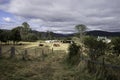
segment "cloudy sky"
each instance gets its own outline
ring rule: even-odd
[[[59,33],[70,33],[75,32],[75,28],[74,30],[75,25],[80,24],[85,24],[88,28],[88,30],[98,30],[111,31],[115,31],[120,32],[120,0],[0,0],[0,28],[6,29],[10,29],[15,27],[19,25],[21,25],[21,23],[25,21],[29,23],[32,29],[40,31],[47,31],[47,30]]]

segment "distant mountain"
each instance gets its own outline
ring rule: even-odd
[[[51,35],[55,37],[69,37],[71,35],[69,34],[63,34],[51,32]],[[32,30],[32,33],[39,34],[43,35],[41,36],[46,36],[47,34],[47,32],[41,32],[34,30]]]
[[[97,30],[93,30],[95,31],[87,31],[86,33],[87,35],[96,36],[101,36],[114,37],[120,37],[120,32],[110,32]],[[51,32],[52,36],[57,38],[64,37],[72,37],[76,35],[78,33],[68,34],[64,34],[56,33],[52,32],[52,34]],[[42,32],[34,30],[32,30],[32,33],[34,33],[39,36],[39,35],[43,37],[46,37],[47,33],[48,32]],[[11,31],[6,29],[1,29],[1,30],[6,31]]]
[[[97,30],[92,30],[94,31],[88,31],[87,30],[86,35],[97,36],[101,36],[114,37],[120,37],[120,32],[110,32]],[[76,33],[70,34],[66,34],[56,33],[52,32],[52,36],[57,37],[55,38],[64,37],[72,37],[76,35]],[[34,30],[32,30],[33,33],[42,35],[44,38],[46,36],[47,32],[42,32]]]
[[[111,32],[103,31],[95,30],[93,31],[89,31],[88,30],[87,35],[98,36],[102,36],[115,37],[120,37],[120,32]]]

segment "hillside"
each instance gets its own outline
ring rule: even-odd
[[[88,30],[87,35],[98,36],[105,36],[114,37],[118,36],[119,37],[120,36],[120,32],[111,32],[103,31],[95,30],[93,31],[89,31]]]
[[[114,37],[119,37],[120,36],[120,32],[110,32],[97,30],[92,30],[94,31],[88,31],[87,30],[86,35],[97,36],[101,36]],[[55,38],[63,38],[72,37],[76,35],[78,33],[68,34],[64,34],[51,32],[50,31],[50,35]],[[47,37],[48,37],[48,33],[46,32],[42,32],[34,30],[32,30],[31,33],[33,33],[37,35],[39,38],[40,36],[42,40],[43,39]],[[2,29],[1,30],[5,31],[9,31],[11,30]]]

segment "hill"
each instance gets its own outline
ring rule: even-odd
[[[87,31],[86,33],[87,35],[96,36],[101,36],[114,37],[120,37],[120,32],[110,32],[97,30],[92,30],[94,31]],[[50,32],[50,35],[55,38],[63,38],[72,37],[78,33],[68,34],[64,34],[58,33]],[[48,33],[46,32],[42,32],[34,30],[30,31],[38,36],[42,37],[43,38],[47,37]],[[9,31],[11,30],[2,29],[1,30],[5,31]]]
[[[103,31],[96,30],[92,31],[88,31],[87,34],[88,35],[97,36],[101,36],[114,37],[119,37],[120,36],[120,32],[111,32]]]

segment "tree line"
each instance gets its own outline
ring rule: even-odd
[[[38,40],[38,36],[34,33],[32,33],[32,29],[31,29],[29,24],[27,22],[23,22],[21,26],[18,26],[10,30],[6,30],[0,29],[0,41],[5,43],[9,44],[10,41],[13,41],[14,44],[18,43],[20,41],[33,41]]]
[[[3,43],[3,42],[7,44],[9,44],[11,40],[13,43],[14,44],[15,44],[19,42],[20,41],[25,41],[32,42],[38,40],[48,40],[59,39],[63,39],[65,38],[60,35],[56,33],[52,33],[54,32],[47,30],[49,31],[43,32],[41,32],[34,30],[31,29],[29,24],[27,22],[23,22],[21,26],[18,26],[10,30],[6,30],[0,29],[0,42]]]

